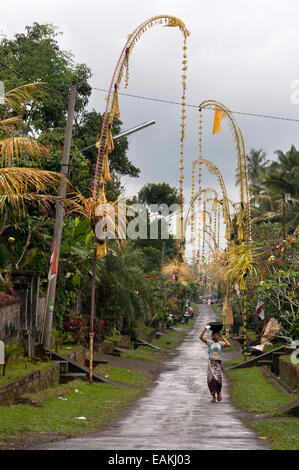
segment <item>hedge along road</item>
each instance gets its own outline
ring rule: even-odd
[[[258,439],[255,433],[246,427],[242,419],[242,412],[236,409],[231,403],[229,397],[229,384],[224,376],[222,394],[223,402],[212,403],[207,384],[207,346],[198,339],[199,335],[207,321],[215,321],[216,314],[209,305],[200,305],[200,314],[197,318],[191,331],[189,331],[184,341],[177,349],[178,355],[171,360],[170,367],[159,375],[158,379],[145,397],[139,399],[128,414],[107,431],[85,435],[61,441],[36,446],[35,449],[60,450],[150,450],[261,450],[270,449],[266,441]]]

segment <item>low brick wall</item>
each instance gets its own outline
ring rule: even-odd
[[[59,384],[59,365],[54,365],[52,369],[42,372],[38,370],[27,375],[19,378],[7,384],[0,385],[0,406],[3,406],[15,403],[24,393],[30,393],[40,391]]]
[[[299,365],[292,364],[286,357],[282,356],[279,359],[279,371],[280,379],[289,386],[292,390],[297,391],[299,391]]]

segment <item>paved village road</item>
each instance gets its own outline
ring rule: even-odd
[[[160,374],[158,379],[146,396],[139,399],[128,414],[107,431],[85,435],[75,438],[36,446],[35,449],[59,450],[147,450],[216,450],[265,450],[270,448],[265,440],[259,440],[255,433],[248,428],[241,419],[241,412],[232,405],[229,399],[229,392],[228,383],[225,376],[222,390],[223,402],[211,403],[206,379],[207,365],[207,346],[197,338],[207,321],[215,320],[215,313],[209,305],[200,305],[200,313],[195,322],[194,326],[178,349],[179,354],[171,360],[171,367]]]

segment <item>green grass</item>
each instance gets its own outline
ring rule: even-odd
[[[277,348],[283,345],[284,344],[283,342],[279,342],[272,345],[273,346],[268,346],[264,348],[263,353],[265,353]]]
[[[122,337],[121,336],[120,334],[114,334],[116,335],[105,336],[105,340],[106,340],[110,341],[108,342],[118,340]]]
[[[262,437],[266,437],[269,441],[271,445],[274,450],[299,450],[299,429],[298,420],[287,421],[277,420],[270,420],[268,421],[255,423],[251,423],[252,428]]]
[[[9,438],[22,438],[22,433],[36,433],[51,432],[62,435],[77,435],[83,433],[99,431],[106,427],[109,419],[116,415],[118,411],[123,409],[145,392],[141,390],[103,384],[90,384],[86,382],[77,380],[35,394],[25,395],[33,400],[41,402],[43,406],[39,408],[23,405],[13,405],[0,408],[0,443]],[[77,420],[81,416],[85,416],[87,420]],[[60,400],[59,396],[67,399],[66,401]]]
[[[237,365],[243,362],[244,362],[244,360],[243,356],[238,357],[224,362],[227,364],[226,365],[232,366]]]
[[[136,349],[137,350],[132,350],[132,352],[121,352],[120,355],[121,358],[137,359],[144,360],[159,362],[158,351],[145,346],[141,346]]]
[[[0,407],[0,446],[5,446],[5,439],[26,439],[26,433],[55,433],[60,436],[64,435],[73,436],[84,433],[99,431],[106,428],[109,420],[144,393],[144,390],[125,387],[114,386],[106,384],[90,384],[84,381],[77,380],[53,387],[41,392],[23,395],[42,404],[42,407],[34,407],[27,405],[13,405]],[[135,385],[144,386],[148,383],[149,377],[147,372],[114,367],[109,365],[101,365],[96,368],[101,374],[108,375],[111,380]],[[174,348],[183,341],[188,328],[183,331],[170,330],[158,339],[153,340],[153,344],[166,349]],[[121,357],[135,358],[144,360],[159,361],[161,356],[161,351],[147,347],[141,346],[129,353],[121,353]],[[39,363],[27,368],[26,373],[38,369],[52,367],[52,363]],[[21,361],[15,371],[15,376],[19,376],[24,369],[24,362]],[[77,420],[81,416],[85,416],[87,420]],[[7,381],[11,380],[12,369],[9,376]],[[59,396],[68,399],[62,401]]]
[[[295,399],[294,396],[285,394],[277,389],[270,383],[266,379],[262,374],[258,367],[252,367],[248,368],[232,370],[226,371],[232,383],[232,400],[236,406],[242,409],[253,412],[273,412],[278,408],[286,404]]]
[[[113,381],[135,385],[142,386],[146,386],[149,381],[149,374],[145,371],[120,368],[108,365],[100,365],[95,368],[95,371],[104,376],[107,376]]]
[[[138,336],[138,332],[143,331],[141,332],[145,332],[148,336],[155,330],[153,327],[149,327],[150,326],[146,327],[141,327],[136,329],[137,333]]]
[[[194,323],[194,319],[192,319],[188,321],[188,324],[182,323],[175,325],[175,327],[182,329],[187,329],[185,330],[191,329]]]
[[[228,338],[229,343],[230,341],[231,346],[227,347],[223,350],[225,354],[225,352],[233,352],[240,351],[240,347],[239,343],[235,342],[237,341],[232,341]]]
[[[4,377],[2,374],[2,368],[1,366],[0,384],[0,388],[2,384],[6,384],[16,379],[27,375],[37,370],[42,370],[40,371],[48,370],[54,367],[52,362],[31,361],[26,358],[21,358],[12,364],[8,363],[6,367]]]
[[[73,352],[77,350],[82,349],[83,346],[82,346],[78,344],[65,344],[61,345],[58,345],[57,349],[57,353],[65,356],[69,355]],[[56,352],[56,346],[54,345],[52,345],[50,349],[55,352]]]
[[[249,329],[247,329],[246,334],[249,339],[253,342],[258,340],[259,339],[259,335],[254,331]],[[244,330],[243,326],[242,328],[241,326],[241,334],[243,334]]]
[[[168,330],[168,332],[166,335],[162,335],[157,339],[152,340],[151,344],[162,348],[169,349],[174,348],[180,344],[183,340],[185,336],[186,332],[184,331]],[[181,324],[176,327],[181,328]]]
[[[166,329],[167,333],[162,335],[157,339],[152,340],[151,344],[167,350],[172,349],[178,346],[183,340],[185,336],[188,328],[192,327],[192,324],[189,325],[185,325],[189,327],[187,328],[182,328],[186,331],[167,330]],[[121,353],[121,357],[128,358],[146,360],[158,362],[160,361],[161,351],[159,350],[153,349],[147,346],[140,346],[135,350],[132,349],[132,352]],[[176,325],[176,327],[181,328],[181,325]]]

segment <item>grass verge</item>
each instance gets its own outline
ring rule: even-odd
[[[230,370],[227,373],[232,383],[232,399],[234,404],[238,407],[244,410],[254,412],[273,412],[278,408],[290,402],[296,398],[294,396],[283,393],[270,384],[262,374],[258,367],[248,367],[250,368]]]
[[[100,365],[95,368],[95,371],[105,377],[108,377],[110,380],[133,385],[142,386],[146,386],[149,381],[149,374],[145,371],[136,370],[128,369],[121,368],[108,365]]]
[[[114,386],[105,384],[92,384],[77,380],[33,394],[27,394],[26,397],[40,403],[42,407],[33,407],[26,405],[13,405],[0,408],[0,443],[3,447],[5,439],[21,439],[23,433],[54,433],[61,436],[73,436],[83,433],[99,431],[105,428],[110,419],[117,416],[117,411],[122,410],[145,392],[140,389]],[[87,420],[79,420],[78,417],[85,417]],[[67,398],[63,400],[58,397]]]
[[[187,325],[182,324],[175,326],[183,331],[178,331],[170,329],[163,332],[163,334],[157,339],[152,340],[151,344],[166,350],[172,349],[176,347],[183,341],[186,334],[188,330],[192,328],[194,321],[195,320],[191,320]],[[122,352],[120,357],[126,358],[146,360],[158,362],[161,361],[161,354],[163,354],[163,351],[157,349],[153,349],[147,346],[140,346],[135,350],[128,352]]]
[[[299,450],[299,428],[297,420],[290,421],[274,420],[267,420],[269,421],[255,423],[251,423],[251,427],[262,437],[267,437],[271,445],[274,450]]]
[[[11,382],[16,379],[36,371],[39,370],[44,371],[52,368],[54,364],[49,362],[35,361],[29,360],[26,358],[20,358],[15,362],[10,364],[8,361],[5,371],[5,375],[3,376],[1,371],[0,380],[0,386]]]
[[[107,427],[110,420],[117,417],[121,413],[138,398],[146,392],[142,389],[104,384],[92,384],[79,380],[75,380],[66,384],[62,384],[37,393],[24,394],[23,398],[28,398],[35,406],[20,404],[0,407],[0,445],[3,450],[7,444],[7,440],[30,442],[30,439],[39,440],[48,440],[57,437],[75,436],[81,434],[101,431]],[[150,378],[146,371],[132,370],[101,364],[96,368],[102,375],[107,375],[111,380],[132,385],[146,386]],[[165,349],[174,348],[183,341],[188,329],[192,327],[191,321],[183,331],[169,330],[158,339],[153,340],[153,344]],[[132,353],[121,354],[122,357],[135,358],[145,360],[159,361],[161,357],[161,351],[141,346],[136,351],[132,350]],[[52,367],[51,363],[32,364],[35,368]],[[15,375],[20,376],[19,368]],[[77,419],[83,417],[87,419]]]
[[[254,416],[249,424],[251,428],[253,428],[260,438],[266,438],[269,442],[272,448],[276,450],[299,450],[299,432],[298,419],[278,418],[281,414],[274,413],[278,408],[296,399],[296,397],[290,394],[286,394],[280,391],[265,378],[258,367],[249,367],[251,368],[231,370],[227,371],[232,387],[231,397],[234,404],[238,407],[249,412],[270,413],[271,418],[266,419],[262,421],[254,421]],[[242,357],[229,362],[243,361]]]

